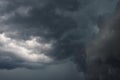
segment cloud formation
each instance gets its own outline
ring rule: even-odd
[[[59,0],[57,2],[50,0],[52,1],[44,0],[34,0],[36,1],[29,0],[25,0],[21,1],[17,0],[12,0],[12,2],[8,0],[5,1],[1,0],[0,2],[2,7],[1,10],[2,13],[0,13],[0,24],[1,22],[0,31],[0,38],[1,38],[0,42],[1,46],[0,48],[1,54],[1,64],[5,63],[3,64],[5,65],[0,67],[3,69],[13,69],[19,67],[24,67],[28,68],[29,67],[33,67],[37,65],[41,65],[37,67],[39,67],[47,63],[55,62],[54,58],[58,60],[68,58],[71,54],[69,50],[70,50],[69,43],[65,44],[64,40],[61,39],[64,34],[72,29],[77,27],[76,23],[72,18],[68,17],[61,16],[55,12],[57,8],[64,10],[71,11],[75,11],[75,9],[79,7],[79,4],[77,2],[77,0],[73,1],[71,0],[70,2],[70,4],[68,0],[65,1],[67,2],[63,5],[66,5],[67,3],[68,6],[61,6],[63,2],[60,1],[59,5],[57,5]],[[68,49],[64,49],[65,47],[69,47]],[[77,5],[72,4],[72,2],[77,4]],[[54,49],[53,51],[53,47],[54,45]]]
[[[92,41],[95,37],[99,35],[100,28],[104,22],[106,20],[114,13],[116,8],[115,7],[117,3],[118,0],[113,0],[115,1],[109,0],[20,0],[11,0],[13,1],[7,0],[0,0],[0,7],[1,5],[0,12],[0,65],[0,69],[12,69],[19,68],[23,67],[31,69],[36,69],[47,66],[47,64],[53,64],[57,65],[60,63],[64,63],[64,59],[65,60],[69,58],[73,58],[68,60],[74,62],[77,66],[80,72],[83,73],[86,71],[86,56],[85,52],[86,48],[86,45]],[[105,31],[102,32],[105,32],[101,34],[109,34]]]
[[[90,44],[86,50],[87,54],[87,63],[88,67],[87,65],[88,73],[87,71],[88,77],[87,75],[87,80],[118,80],[120,79],[119,74],[120,76],[120,64],[119,66],[120,60],[120,46],[119,42],[120,40],[119,36],[120,37],[119,33],[120,27],[120,15],[118,7],[119,9],[119,4],[118,2],[117,8],[115,12],[110,18],[106,20],[104,24],[102,25],[101,30],[95,40],[93,40],[91,44]]]
[[[54,60],[51,59],[53,58],[51,58],[46,55],[45,54],[49,52],[51,49],[52,51],[52,43],[43,43],[39,41],[40,42],[36,41],[40,38],[38,37],[31,37],[31,39],[27,40],[17,40],[7,36],[5,33],[1,33],[0,36],[0,51],[2,55],[4,55],[1,60],[3,61],[4,60],[8,60],[8,61],[12,59],[14,60],[14,57],[21,61],[23,61],[19,63],[18,61],[18,63],[22,65],[24,62],[33,63],[37,63],[41,64],[44,63],[48,63]],[[6,68],[5,65],[4,68]]]
[[[1,45],[0,50],[3,51],[12,53],[17,56],[26,60],[26,61],[35,62],[40,62],[38,61],[43,62],[47,62],[51,61],[50,58],[49,59],[46,55],[45,57],[44,51],[46,50],[50,50],[52,46],[52,44],[48,43],[49,44],[45,43],[38,43],[36,40],[36,38],[32,38],[31,40],[21,41],[16,40],[12,39],[11,38],[6,36],[5,33],[1,33],[3,34],[0,34],[0,40],[1,38],[0,43]]]

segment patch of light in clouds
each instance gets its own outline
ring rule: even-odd
[[[11,54],[16,56],[26,61],[31,62],[38,62],[47,63],[52,61],[54,60],[44,54],[45,51],[50,51],[52,48],[52,43],[39,43],[41,42],[36,40],[39,38],[35,37],[31,37],[31,39],[27,40],[20,40],[14,39],[10,37],[6,36],[6,35],[5,33],[1,33],[0,36],[0,46],[1,44],[0,49],[0,51],[7,52],[9,52],[5,54]]]

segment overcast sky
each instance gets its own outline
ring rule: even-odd
[[[100,27],[103,23],[106,20],[118,10],[119,10],[119,3],[118,5],[119,0],[0,0],[0,80],[85,80],[86,66],[86,45],[92,41],[98,34],[100,31]],[[91,50],[90,54],[93,52]]]

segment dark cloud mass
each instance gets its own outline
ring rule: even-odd
[[[87,80],[118,80],[120,79],[119,75],[120,77],[120,64],[119,66],[120,60],[120,56],[119,52],[120,54],[120,48],[119,50],[120,46],[119,41],[120,40],[119,35],[120,37],[119,33],[120,27],[120,20],[119,5],[119,1],[118,4],[117,4],[115,13],[107,20],[105,21],[104,25],[102,25],[100,33],[99,33],[97,38],[94,40],[93,41],[89,46],[86,51],[87,51],[87,57],[88,73]]]
[[[0,68],[2,76],[0,76],[0,80],[7,80],[9,79],[3,76],[7,76],[12,80],[16,80],[15,74],[21,72],[21,73],[17,75],[19,78],[22,72],[27,76],[22,75],[22,80],[28,79],[29,80],[85,80],[86,77],[89,80],[117,80],[118,75],[116,71],[119,73],[119,44],[119,27],[118,29],[119,23],[119,7],[120,1],[118,0],[61,0],[0,0]],[[33,76],[30,76],[29,72],[33,73]],[[115,74],[116,79],[110,77],[114,77]],[[114,29],[113,26],[117,26]],[[109,74],[107,73],[109,68]],[[104,79],[104,76],[108,77]],[[12,73],[14,75],[11,75],[11,71]],[[49,73],[54,73],[52,74]],[[35,76],[38,75],[40,76]]]

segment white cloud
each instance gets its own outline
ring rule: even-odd
[[[6,35],[5,33],[1,33],[0,36],[0,51],[4,52],[8,52],[4,54],[11,54],[16,56],[23,60],[27,61],[28,62],[37,62],[48,63],[52,61],[54,59],[49,58],[51,57],[46,56],[44,52],[50,51],[52,49],[52,45],[51,41],[50,43],[44,43],[37,40],[41,37],[31,37],[31,39],[27,40],[20,40],[14,39],[10,37],[6,36]]]

